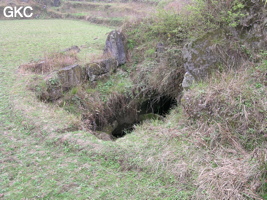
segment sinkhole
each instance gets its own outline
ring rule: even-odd
[[[119,138],[124,136],[134,130],[134,126],[135,124],[139,124],[143,121],[149,119],[161,119],[166,116],[173,107],[177,106],[177,102],[176,98],[173,97],[168,95],[164,95],[162,96],[156,97],[148,99],[141,103],[136,117],[132,121],[132,123],[118,123],[118,124],[115,129],[111,132],[111,135],[116,138]],[[130,116],[124,116],[126,118]]]

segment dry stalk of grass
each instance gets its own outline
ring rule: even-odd
[[[181,85],[185,72],[181,60],[176,58],[180,55],[177,49],[169,49],[164,52],[164,56],[161,56],[165,59],[160,59],[159,63],[154,61],[146,62],[142,64],[137,66],[138,73],[134,73],[133,82],[136,83],[136,87],[142,88],[140,92],[144,96],[149,96],[152,91],[159,94],[164,95],[169,95],[175,98],[181,93],[182,89]]]
[[[116,120],[122,119],[126,117],[136,119],[137,117],[137,104],[132,102],[132,99],[126,95],[113,92],[115,93],[110,94],[107,101],[103,102],[99,96],[97,101],[96,99],[97,95],[94,98],[94,102],[92,102],[94,106],[90,105],[92,106],[90,107],[95,109],[91,109],[90,108],[91,112],[83,115],[83,121],[85,121],[89,124],[90,124],[88,127],[93,130],[102,130],[102,128],[108,125],[113,123]],[[96,102],[98,103],[93,103]]]
[[[192,1],[190,0],[174,0],[176,1],[172,1],[167,4],[164,8],[166,11],[171,11],[178,14],[182,12],[180,11],[184,11],[182,10],[185,9],[186,6],[192,3]]]
[[[204,92],[201,89],[199,92],[197,86],[194,91],[186,92],[182,100],[182,104],[185,114],[190,118],[188,119],[196,120],[197,129],[203,129],[206,134],[210,137],[212,142],[217,141],[220,143],[225,141],[235,146],[237,150],[241,151],[249,140],[254,140],[261,137],[266,127],[266,106],[262,94],[258,92],[255,87],[253,90],[247,81],[252,80],[250,73],[246,71],[239,71],[239,74],[233,71],[220,74],[220,79],[218,76],[214,76]],[[211,132],[209,127],[213,127]],[[243,140],[240,138],[246,138]]]
[[[240,51],[242,50],[235,47],[237,46],[236,44],[232,42],[231,45],[230,43],[226,49],[223,45],[215,44],[211,46],[211,50],[222,62],[228,69],[237,68],[235,67],[242,65],[240,64],[245,62],[243,61],[248,59],[244,52]]]
[[[47,63],[47,66],[50,71],[57,69],[59,69],[73,64],[77,62],[78,60],[78,58],[76,52],[75,52],[69,51],[71,52],[61,53],[57,53],[45,55],[45,63]]]
[[[46,53],[41,61],[34,62],[22,65],[18,68],[21,73],[25,73],[25,71],[30,71],[34,73],[43,74],[49,73],[49,72],[63,68],[67,66],[72,65],[78,62],[77,52],[70,51],[69,52],[61,53]]]
[[[153,71],[149,77],[149,82],[148,80],[149,86],[149,87],[153,88],[159,92],[159,93],[164,94],[170,95],[175,97],[179,94],[180,94],[182,90],[181,85],[183,79],[184,73],[185,73],[183,68],[173,69],[166,69],[166,66],[162,65],[161,65]]]
[[[203,193],[209,197],[209,199],[234,199],[238,200],[250,198],[253,199],[262,199],[253,190],[253,186],[251,186],[251,180],[257,180],[257,173],[258,165],[249,163],[248,160],[242,160],[227,158],[221,158],[221,160],[216,162],[220,165],[214,168],[210,167],[207,167],[201,170],[197,180],[198,189],[196,193],[196,199],[203,199]]]
[[[186,124],[185,132],[188,132],[189,141],[195,145],[195,148],[205,149],[213,157],[205,158],[206,162],[194,161],[194,169],[198,170],[197,189],[194,198],[199,199],[261,199],[258,194],[262,192],[262,188],[267,175],[266,172],[267,161],[266,140],[264,137],[266,130],[266,101],[266,87],[263,86],[266,79],[264,77],[266,72],[259,70],[249,70],[244,67],[236,71],[228,71],[215,76],[205,83],[195,87],[190,91],[186,91],[182,101],[183,108],[181,113],[187,117],[179,118],[179,124]],[[255,83],[261,86],[255,88]]]

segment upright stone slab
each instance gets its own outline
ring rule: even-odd
[[[60,0],[53,0],[53,6],[58,7],[62,4],[61,3]]]
[[[188,72],[186,72],[183,79],[182,86],[184,89],[188,90],[195,80],[193,76]]]
[[[121,32],[114,30],[110,32],[107,38],[104,51],[104,55],[113,57],[114,58],[117,60],[119,66],[120,65],[125,64],[127,60],[127,54],[126,49],[127,51],[126,44],[126,40],[125,36]]]

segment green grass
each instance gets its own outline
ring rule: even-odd
[[[94,52],[101,52],[106,37],[105,33],[111,31],[107,28],[77,21],[51,20],[26,20],[24,21],[0,21],[0,35],[1,39],[0,48],[0,133],[0,158],[1,162],[0,185],[0,196],[6,199],[124,199],[187,199],[189,193],[177,188],[178,183],[169,172],[164,173],[159,162],[154,171],[141,162],[139,157],[134,157],[143,151],[149,153],[145,155],[159,154],[160,145],[155,141],[139,147],[138,152],[135,140],[139,140],[140,134],[121,143],[105,142],[97,139],[89,133],[83,132],[68,132],[66,130],[79,120],[58,107],[40,102],[35,98],[33,93],[27,90],[26,85],[33,76],[17,73],[18,66],[23,63],[38,59],[46,52],[57,51],[75,45],[84,45],[91,48],[82,49],[84,55]]]
[[[39,59],[45,52],[58,51],[74,45],[83,46],[80,58],[85,62],[92,53],[98,53],[102,51],[106,37],[105,33],[110,32],[109,28],[78,21],[50,20],[26,20],[24,21],[0,21],[0,165],[0,198],[9,199],[139,199],[164,199],[168,200],[183,199],[252,199],[266,196],[266,188],[263,183],[256,192],[253,188],[266,180],[266,140],[265,136],[266,128],[260,133],[261,141],[252,145],[247,149],[242,146],[242,135],[233,132],[227,123],[220,107],[229,109],[234,112],[238,106],[231,109],[229,105],[240,105],[242,109],[238,115],[234,114],[243,124],[242,117],[251,117],[254,111],[266,121],[266,77],[266,61],[257,67],[251,67],[251,72],[247,70],[228,73],[193,87],[193,90],[185,92],[183,102],[185,106],[171,111],[164,121],[152,120],[137,126],[133,132],[113,142],[99,140],[89,132],[83,131],[69,131],[80,122],[79,118],[54,105],[40,102],[26,86],[33,77],[29,74],[18,73],[17,69],[20,64]],[[129,72],[113,74],[110,79],[99,83],[96,89],[104,95],[116,90],[124,93],[131,84],[128,80]],[[202,99],[206,102],[214,103],[219,102],[217,111],[225,121],[218,120],[215,115],[205,114],[204,110],[198,110]],[[196,115],[192,120],[188,115],[191,108]],[[70,90],[71,95],[79,92],[79,88]],[[257,129],[246,129],[252,136]],[[90,89],[88,95],[96,90]]]
[[[104,46],[104,42],[106,38],[106,34],[111,30],[107,27],[90,24],[86,22],[66,20],[14,20],[10,21],[0,21],[1,30],[0,31],[0,36],[5,39],[0,41],[1,48],[0,57],[2,59],[0,64],[7,63],[9,62],[11,65],[26,62],[32,59],[38,59],[46,52],[60,51],[73,45],[83,46],[81,54],[100,53]]]
[[[82,12],[80,13],[74,13],[71,15],[78,16],[85,16],[89,14],[87,13]]]
[[[116,92],[124,94],[130,93],[132,89],[133,85],[133,84],[129,77],[129,72],[121,71],[120,72],[115,74],[111,75],[109,79],[107,80],[102,81],[100,80],[95,88],[89,88],[85,91],[87,91],[87,93],[92,94],[96,92],[99,93],[102,99],[103,100],[107,100],[108,96],[113,93]]]
[[[72,152],[66,143],[64,149],[53,146],[42,145],[42,142],[30,137],[22,131],[5,131],[1,138],[1,149],[5,149],[1,153],[1,160],[2,160],[0,194],[4,194],[6,199],[40,198],[45,199],[53,199],[57,198],[72,199],[83,199],[87,198],[96,199],[146,199],[150,197],[154,199],[161,199],[160,197],[176,196],[175,189],[166,187],[166,183],[147,173],[135,171],[127,171],[120,170],[120,163],[107,159],[103,156],[93,155],[89,155],[84,152]],[[9,142],[11,134],[13,138],[13,142]]]
[[[27,110],[27,114],[30,121],[35,123],[36,126],[46,126],[49,130],[53,129],[49,123],[55,124],[53,121],[57,114],[62,117],[62,123],[56,123],[55,127],[64,127],[70,125],[65,121],[70,122],[78,121],[72,116],[68,115],[62,110],[58,110],[52,105],[44,105],[37,100],[31,92],[26,89],[26,86],[32,77],[14,73],[18,68],[19,65],[30,62],[32,60],[37,60],[43,57],[45,53],[60,51],[74,45],[80,46],[82,50],[79,55],[80,59],[84,62],[88,62],[92,53],[101,53],[105,43],[106,35],[110,30],[108,27],[94,25],[84,22],[65,20],[15,20],[13,21],[0,21],[0,26],[5,28],[0,30],[0,36],[5,39],[0,41],[0,45],[1,49],[0,54],[0,65],[6,77],[10,79],[1,82],[8,83],[6,95],[11,95],[12,108],[17,112]]]

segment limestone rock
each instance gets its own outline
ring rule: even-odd
[[[54,101],[62,97],[63,96],[63,92],[61,87],[59,86],[55,86],[51,87],[51,85],[47,90],[48,95],[47,100],[52,101]]]
[[[118,31],[115,30],[110,32],[107,38],[104,51],[104,55],[113,57],[114,58],[117,60],[119,66],[120,65],[125,64],[127,60],[127,56],[126,39],[124,35],[124,34]]]
[[[164,53],[166,50],[166,49],[163,43],[158,43],[156,47],[156,60],[157,62],[161,62],[162,60],[163,57],[164,59]]]
[[[59,7],[61,4],[60,0],[54,0],[53,3],[54,8],[55,7]]]
[[[117,69],[118,63],[114,58],[108,58],[95,63],[91,63],[86,65],[85,70],[86,68],[86,73],[90,81],[95,81],[99,79],[104,75],[105,75],[109,74],[113,72]]]
[[[210,72],[211,68],[214,68],[217,62],[218,62],[218,58],[216,57],[212,51],[212,45],[209,40],[204,39],[206,40],[203,40],[192,42],[184,46],[182,53],[183,53],[183,58],[185,62],[184,65],[185,70],[195,77],[198,81],[206,77]]]
[[[191,74],[197,81],[207,77],[214,69],[218,69],[220,63],[225,67],[230,68],[235,68],[241,65],[243,61],[248,59],[248,56],[252,57],[253,55],[247,55],[247,52],[252,52],[266,50],[267,48],[267,30],[266,26],[267,22],[266,18],[267,14],[264,7],[264,3],[259,0],[249,0],[245,2],[245,7],[247,14],[240,22],[239,26],[226,29],[216,30],[212,33],[208,33],[202,38],[196,40],[185,45],[183,49],[183,57],[185,61],[184,66],[185,70]],[[229,35],[234,39],[229,40]]]
[[[96,81],[98,77],[105,73],[105,70],[102,68],[101,67],[99,63],[91,63],[87,65],[86,68],[86,72],[90,81]]]
[[[184,62],[184,67],[187,73],[188,72],[193,76],[196,81],[202,80],[210,75],[215,70],[219,69],[221,63],[224,67],[231,68],[235,68],[241,65],[242,62],[246,59],[246,55],[241,49],[238,45],[231,44],[232,40],[230,41],[227,39],[228,35],[226,31],[220,30],[215,31],[207,34],[201,38],[189,43],[185,45],[182,51]]]
[[[182,83],[182,87],[187,90],[192,85],[195,80],[195,78],[188,72],[186,72],[184,76],[184,78]]]
[[[41,99],[50,101],[54,101],[62,97],[63,96],[63,92],[60,81],[58,77],[57,73],[54,72],[45,78],[46,84],[46,89],[43,93],[41,97]]]
[[[73,65],[69,66],[63,68],[57,72],[58,78],[62,88],[63,88],[64,92],[65,91],[79,84],[81,84],[84,79],[84,72],[81,66],[76,64]]]
[[[242,28],[238,30],[242,42],[245,46],[257,51],[266,50],[267,48],[267,14],[265,11],[266,9],[264,5],[264,1],[254,0],[248,0],[246,3],[246,7],[247,15],[241,20],[240,25]]]
[[[112,58],[108,58],[110,59],[105,59],[100,62],[101,67],[105,69],[105,71],[110,72],[115,72],[119,64],[118,61]]]
[[[85,73],[82,67],[78,65],[75,64],[61,69],[61,70],[52,73],[48,75],[45,79],[45,88],[41,91],[43,91],[41,95],[40,96],[41,99],[48,101],[54,101],[62,97],[63,96],[63,92],[68,90],[73,87],[74,87],[83,82],[85,75],[84,76]]]

